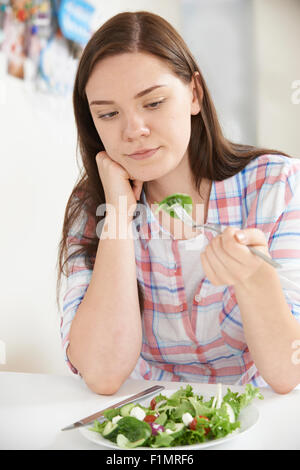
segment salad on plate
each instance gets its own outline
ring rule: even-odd
[[[222,386],[218,383],[216,395],[207,400],[202,396],[194,392],[191,385],[183,387],[168,396],[161,393],[153,398],[147,406],[137,403],[130,403],[118,408],[112,408],[104,412],[104,418],[102,422],[95,420],[91,430],[100,434],[103,438],[115,443],[119,448],[129,449],[143,446],[151,448],[172,447],[199,444],[219,439],[239,430],[240,426],[239,416],[241,411],[255,398],[264,399],[259,389],[250,384],[246,384],[244,393],[233,392],[228,387],[226,394],[222,397]]]

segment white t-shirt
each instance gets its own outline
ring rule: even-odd
[[[179,240],[178,244],[181,262],[182,273],[184,282],[185,290],[188,306],[189,315],[191,315],[192,306],[193,302],[193,296],[196,289],[200,282],[205,276],[202,265],[201,261],[200,254],[204,249],[208,242],[207,238],[201,232],[198,236],[187,240]]]

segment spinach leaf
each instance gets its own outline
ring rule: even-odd
[[[129,441],[133,442],[142,439],[146,439],[151,436],[152,431],[150,425],[143,421],[141,421],[136,418],[131,416],[128,416],[123,418],[118,421],[118,433],[126,436]]]

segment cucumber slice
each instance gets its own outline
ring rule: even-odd
[[[105,426],[102,433],[103,437],[110,440],[114,439],[116,437],[118,428],[118,423],[113,423],[110,421],[108,421]]]
[[[233,410],[231,406],[226,402],[225,401],[225,405],[227,413],[229,417],[229,421],[230,423],[234,423],[235,421],[235,415]]]
[[[185,425],[182,423],[175,423],[174,429],[175,428],[172,434],[171,435],[172,437],[177,438],[185,429]]]
[[[125,405],[120,408],[119,412],[122,417],[125,417],[130,415],[130,412],[136,405],[137,407],[136,403],[130,403]]]
[[[186,427],[185,426],[183,423],[172,423],[172,425],[167,425],[166,430],[169,429],[173,432],[170,435],[171,437],[175,439],[183,433]]]
[[[138,447],[143,445],[147,439],[140,439],[134,442],[129,441],[123,434],[118,434],[117,437],[116,442],[119,447],[124,448],[133,448]]]

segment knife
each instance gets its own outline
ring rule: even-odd
[[[134,401],[140,398],[148,396],[165,388],[164,386],[160,386],[156,385],[146,389],[136,394],[131,396],[128,398],[106,408],[93,414],[82,419],[70,425],[63,428],[62,431],[74,429],[79,427],[84,426],[90,423],[99,417],[103,415],[104,412],[108,410],[113,408],[117,408],[121,406]]]

